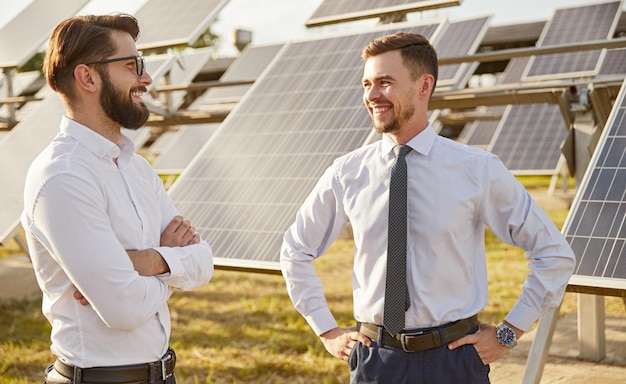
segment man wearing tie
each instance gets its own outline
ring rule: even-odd
[[[349,362],[351,383],[489,383],[489,363],[505,355],[546,309],[559,306],[575,263],[574,254],[559,230],[536,204],[526,190],[493,154],[438,136],[428,121],[428,101],[436,86],[438,68],[437,53],[422,35],[401,32],[373,40],[364,49],[363,100],[381,140],[340,157],[326,170],[297,213],[295,221],[285,234],[281,251],[281,268],[291,300],[332,355]],[[477,314],[487,306],[488,295],[484,232],[485,225],[502,240],[525,250],[531,272],[525,280],[519,299],[499,326],[477,322]],[[324,253],[349,222],[356,247],[352,274],[355,327],[339,327],[325,300],[322,285],[311,262]]]

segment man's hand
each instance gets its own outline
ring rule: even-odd
[[[74,292],[73,296],[74,298],[75,299],[80,302],[81,305],[85,306],[90,305],[89,301],[83,296],[81,292],[76,289]]]
[[[496,327],[485,323],[479,323],[480,330],[476,333],[467,335],[455,341],[451,342],[447,347],[451,350],[467,344],[472,344],[478,353],[484,365],[489,364],[499,359],[509,352],[510,348],[503,345],[498,342],[496,334]],[[518,339],[523,335],[523,331],[515,327],[511,326],[515,331]]]
[[[161,235],[160,242],[160,246],[174,247],[186,246],[188,245],[200,243],[200,236],[196,231],[195,227],[192,226],[189,220],[185,220],[182,216],[178,215],[173,218]]]
[[[371,340],[366,336],[356,331],[356,327],[344,328],[338,327],[324,333],[319,336],[325,347],[330,354],[342,360],[347,361],[350,354],[355,345],[359,341],[368,347],[371,346]]]

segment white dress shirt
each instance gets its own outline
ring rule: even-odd
[[[212,249],[206,242],[182,247],[160,247],[160,234],[178,212],[158,176],[144,159],[135,153],[132,141],[124,135],[117,145],[84,126],[65,117],[61,121],[60,132],[31,165],[26,179],[22,220],[37,281],[43,292],[42,311],[52,325],[51,350],[62,361],[81,367],[110,366],[144,363],[158,360],[168,349],[171,325],[167,301],[174,288],[188,290],[207,284],[213,274]],[[151,248],[157,250],[168,264],[170,272],[156,277],[140,276],[134,269],[126,250],[144,250]],[[85,307],[72,297],[77,288],[91,304]]]
[[[408,234],[407,273],[411,304],[405,317],[407,329],[436,326],[472,316],[482,310],[487,304],[488,289],[484,234],[485,224],[503,241],[525,249],[530,270],[519,299],[506,318],[512,324],[527,332],[546,308],[559,305],[575,263],[574,254],[565,239],[550,219],[534,202],[526,190],[492,153],[469,147],[439,136],[429,126],[408,143],[413,150],[407,154],[408,174]],[[295,221],[285,234],[281,254],[281,266],[289,294],[295,306],[318,335],[338,326],[325,301],[322,286],[311,262],[325,252],[349,221],[352,228],[355,245],[354,264],[352,273],[354,316],[360,322],[382,324],[386,269],[388,202],[390,171],[395,158],[392,149],[396,144],[384,134],[382,140],[338,158],[325,172],[299,210]]]

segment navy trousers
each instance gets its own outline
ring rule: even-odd
[[[490,370],[489,365],[484,365],[473,345],[465,345],[454,350],[449,350],[445,345],[439,348],[418,352],[406,352],[401,349],[379,345],[376,341],[372,339],[372,347],[367,347],[361,343],[356,344],[348,360],[350,368],[350,384],[358,384],[372,383],[380,384],[486,384],[490,383],[488,375]]]

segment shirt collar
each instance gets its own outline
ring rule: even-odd
[[[421,132],[412,138],[406,145],[410,146],[412,150],[424,155],[428,154],[433,146],[437,136],[430,122],[427,127]],[[397,145],[395,141],[385,134],[383,134],[381,142],[382,156],[384,157],[393,152],[393,148]]]
[[[67,134],[73,138],[95,155],[100,158],[104,157],[108,157],[112,159],[118,159],[118,163],[128,161],[135,151],[134,143],[128,137],[123,134],[119,143],[114,143],[87,127],[63,115],[60,127],[61,132]]]

